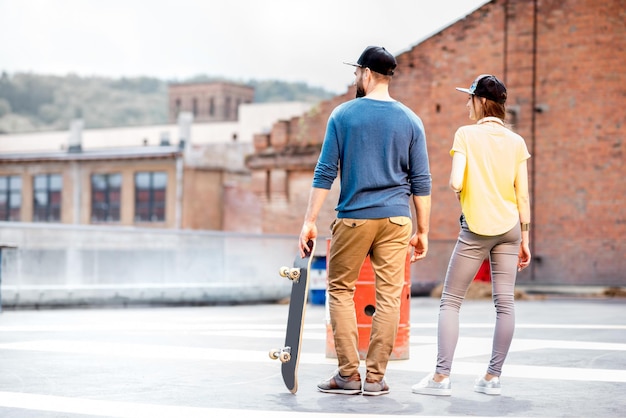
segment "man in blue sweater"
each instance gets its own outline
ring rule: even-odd
[[[355,66],[357,98],[340,105],[330,114],[320,156],[316,166],[308,206],[299,240],[301,256],[309,240],[318,237],[316,221],[321,207],[336,177],[340,174],[340,196],[336,207],[337,218],[331,227],[332,235],[329,257],[328,284],[329,309],[338,360],[338,370],[329,378],[319,383],[318,388],[321,392],[349,394],[380,395],[390,392],[384,376],[397,334],[408,245],[412,246],[411,262],[425,258],[428,248],[431,180],[424,128],[418,116],[406,106],[390,98],[389,84],[397,64],[395,59],[384,47],[366,47]],[[361,267],[368,254],[376,277],[376,308],[366,360],[366,379],[362,386],[359,370],[358,333],[353,296]],[[416,209],[416,228],[411,219],[410,200]]]

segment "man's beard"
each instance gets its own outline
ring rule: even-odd
[[[366,94],[365,90],[361,81],[362,80],[357,80],[356,85],[356,96],[354,97],[359,98],[364,97]]]

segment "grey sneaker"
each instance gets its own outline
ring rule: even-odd
[[[420,382],[412,386],[412,392],[419,394],[439,396],[451,396],[451,383],[449,377],[444,379],[442,382],[435,382],[433,379],[434,374],[431,373],[420,381]]]
[[[331,377],[317,384],[318,390],[325,393],[330,393],[352,395],[361,393],[361,381],[360,374],[356,373],[355,375],[348,377],[342,377],[337,370]]]
[[[501,385],[500,381],[498,377],[494,377],[489,381],[485,380],[484,377],[479,377],[475,382],[474,391],[477,392],[486,394],[491,395],[501,395]]]
[[[382,381],[376,382],[370,382],[366,380],[363,386],[363,395],[376,396],[386,394],[388,394],[390,390],[384,379],[380,380]]]

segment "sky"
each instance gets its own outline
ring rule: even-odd
[[[70,73],[86,76],[126,77],[147,76],[172,81],[181,81],[197,75],[226,78],[233,81],[276,80],[307,83],[310,87],[321,87],[335,93],[343,93],[353,81],[353,68],[342,64],[346,61],[355,61],[367,45],[383,46],[395,55],[402,53],[488,2],[484,0],[145,0],[0,0],[0,71],[63,75]]]

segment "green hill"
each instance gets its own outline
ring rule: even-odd
[[[171,81],[148,77],[118,78],[92,77],[82,77],[77,75],[57,76],[28,73],[8,74],[4,71],[0,77],[0,133],[19,133],[37,131],[66,130],[71,120],[78,117],[84,118],[86,128],[100,128],[162,124],[167,123],[167,85]],[[185,80],[175,80],[175,82],[226,81],[240,82],[255,87],[255,102],[304,101],[313,102],[330,98],[335,94],[319,88],[313,88],[303,83],[290,83],[276,80],[268,81],[251,80],[246,82],[199,76]]]

